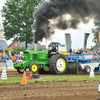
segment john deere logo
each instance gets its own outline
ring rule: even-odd
[[[27,57],[26,54],[25,57]]]
[[[61,62],[61,60],[58,61]]]
[[[43,58],[45,57],[41,57],[39,58]]]

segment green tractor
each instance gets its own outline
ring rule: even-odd
[[[24,51],[24,61],[19,60],[14,63],[14,68],[17,69],[18,73],[22,73],[27,69],[25,68],[29,68],[29,71],[34,73],[38,72],[40,74],[50,73],[53,74],[62,74],[66,73],[67,69],[67,60],[65,55],[61,54],[59,54],[58,49],[58,43],[54,43],[56,42],[52,43],[53,44],[49,45],[49,49],[47,52],[46,50],[40,51],[36,51],[28,50]]]

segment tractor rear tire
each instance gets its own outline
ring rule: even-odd
[[[29,71],[34,73],[38,72],[38,68],[39,69],[37,64],[35,63],[31,63],[29,67]]]
[[[26,67],[25,69],[21,69],[21,67],[18,67],[17,70],[18,73],[23,74],[24,71],[26,71]]]
[[[51,57],[49,65],[50,71],[52,74],[65,74],[67,70],[67,60],[66,56],[65,56],[62,54],[58,54],[54,55]]]
[[[89,74],[91,69],[89,65],[86,65],[85,67],[85,71],[88,75]]]
[[[46,71],[42,68],[39,68],[38,73],[41,74],[51,74],[51,72],[50,71]]]

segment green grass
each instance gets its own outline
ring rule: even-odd
[[[49,82],[56,81],[63,81],[64,80],[76,82],[79,81],[85,81],[83,80],[88,81],[95,81],[93,80],[98,81],[100,80],[100,76],[95,76],[95,78],[89,78],[89,76],[57,76],[53,77],[55,76],[49,77],[41,77],[41,75],[39,80],[33,80],[35,79],[30,80],[28,76],[26,79],[27,79],[27,83],[34,83],[36,81],[40,81],[44,82],[49,81]],[[15,77],[11,78],[3,79],[3,81],[0,77],[0,83],[18,83],[16,82],[21,83],[22,81],[22,77]]]

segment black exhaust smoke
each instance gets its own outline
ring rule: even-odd
[[[35,20],[32,26],[35,31],[35,43],[42,40],[43,38],[50,37],[53,33],[54,35],[54,30],[55,28],[62,29],[68,29],[72,28],[73,29],[77,29],[80,22],[86,23],[91,19],[97,17],[95,18],[100,18],[100,0],[51,0],[48,2],[46,2],[41,5],[35,12],[33,16],[35,19]],[[47,29],[47,33],[45,33],[45,28]],[[67,15],[71,16],[69,17],[65,16]]]

